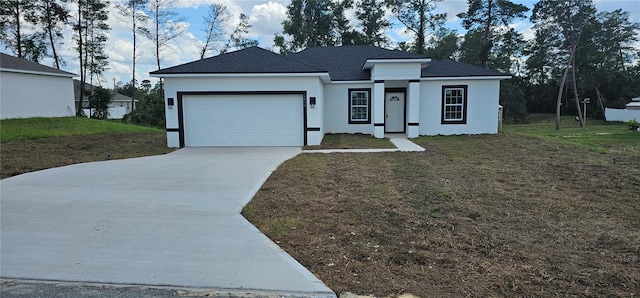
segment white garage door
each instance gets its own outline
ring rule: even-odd
[[[302,146],[304,142],[303,111],[303,100],[302,95],[270,95],[203,95],[183,96],[183,117],[185,146]]]

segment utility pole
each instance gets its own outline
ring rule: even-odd
[[[584,98],[582,102],[583,104],[583,111],[584,127],[586,127],[586,116],[587,104],[591,103],[590,102],[590,98]]]

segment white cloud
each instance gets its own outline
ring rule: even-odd
[[[286,17],[286,7],[279,3],[270,1],[267,3],[254,5],[251,9],[251,12],[248,14],[249,22],[252,26],[250,30],[251,35],[260,39],[262,45],[266,47],[271,47],[274,34],[278,32],[282,31],[282,22]]]
[[[535,35],[535,30],[534,32],[533,26],[529,21],[523,20],[509,25],[510,26],[507,27],[512,28],[523,35],[523,39],[526,40],[530,40],[534,39]]]
[[[468,8],[467,1],[463,0],[446,0],[438,4],[439,12],[443,13],[447,13],[447,18],[446,23],[454,23],[459,21],[457,14],[464,12],[466,12]]]

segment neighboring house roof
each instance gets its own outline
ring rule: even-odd
[[[365,62],[370,59],[423,59],[427,58],[426,56],[397,50],[390,50],[372,46],[340,46],[336,47],[314,47],[295,53],[285,56],[294,60],[328,70],[331,78],[333,81],[369,80],[371,76],[369,71],[363,69]]]
[[[131,97],[118,93],[115,93],[114,98],[113,96],[112,102],[131,102]],[[74,79],[74,97],[75,101],[79,101],[80,93],[79,91],[81,82],[78,80]],[[96,87],[91,84],[85,82],[85,90],[89,90],[93,87]],[[87,100],[88,96],[84,94],[84,100]],[[136,102],[139,100],[135,100]]]
[[[510,76],[510,74],[503,73],[499,71],[483,67],[458,62],[448,59],[443,59],[430,62],[422,66],[422,77],[463,77],[486,76]]]
[[[0,53],[0,70],[4,71],[13,72],[35,74],[58,76],[71,77],[76,76],[75,74],[57,69],[52,67],[45,66],[25,59],[16,57],[2,53]]]
[[[151,74],[190,74],[213,73],[221,73],[230,74],[235,73],[239,74],[258,73],[326,73],[326,70],[318,68],[286,58],[286,57],[258,47],[250,47],[244,49],[188,63],[151,72]]]

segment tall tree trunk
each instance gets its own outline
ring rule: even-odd
[[[47,28],[47,32],[49,39],[55,64],[57,69],[60,69],[59,57],[58,56],[55,45],[53,34],[53,24],[51,12],[51,0],[47,0],[45,5],[47,6],[46,8]]]
[[[426,23],[425,16],[425,0],[420,0],[419,11],[419,29],[417,35],[416,48],[416,52],[420,54],[424,54],[425,50],[425,28],[426,26],[425,21]]]
[[[571,57],[573,57],[571,60],[572,77],[575,102],[577,110],[578,116],[579,122],[580,120],[581,127],[585,127],[585,120],[582,113],[578,94],[577,87],[577,82],[575,68],[575,53],[577,48],[574,44],[571,49],[572,53],[571,52]]]
[[[562,100],[562,95],[564,88],[569,69],[572,63],[573,57],[573,52],[571,52],[570,55],[569,60],[563,74],[557,98],[556,107],[556,130],[560,130],[560,120]]]
[[[136,24],[136,15],[135,6],[132,0],[131,5],[132,5],[131,9],[132,15],[132,21],[133,31],[132,29],[133,37],[133,55],[132,60],[133,58],[132,64],[133,68],[132,75],[132,87],[133,87],[131,99],[131,120],[133,123],[134,117],[134,116],[133,112],[135,108],[135,103],[136,81],[135,77],[136,67],[136,29],[137,31]]]
[[[24,55],[22,47],[21,23],[20,2],[16,1],[15,4],[15,15],[14,15],[16,23],[16,42],[17,56],[20,58],[24,58]]]
[[[82,116],[82,111],[84,92],[85,74],[84,76],[85,69],[83,57],[83,45],[82,32],[83,34],[82,25],[82,6],[81,1],[78,1],[78,21],[77,25],[78,43],[79,63],[80,69],[80,83],[79,98],[79,102],[77,107],[76,116]]]
[[[603,117],[606,122],[606,110],[603,103],[603,99],[598,87],[596,85],[595,90],[597,94],[599,106],[601,109],[603,113]]]
[[[156,52],[157,68],[159,71],[161,67],[160,64],[160,35],[159,37],[160,31],[160,27],[159,12],[160,14],[159,7],[159,3],[156,3],[156,6],[154,7],[155,11],[155,32]]]
[[[481,54],[480,60],[481,66],[486,67],[488,62],[488,58],[490,51],[491,46],[490,45],[491,25],[492,21],[492,12],[493,0],[488,0],[487,7],[487,18],[481,42],[480,56]]]

